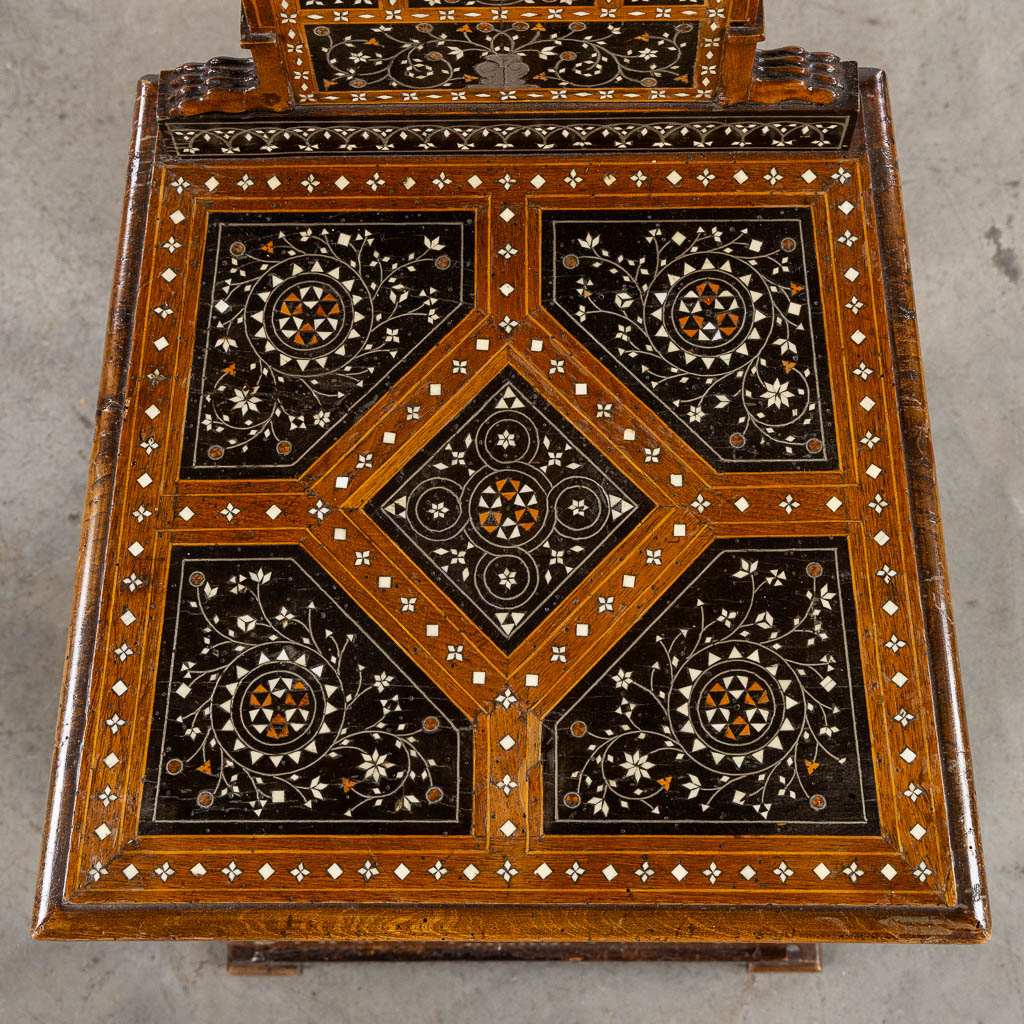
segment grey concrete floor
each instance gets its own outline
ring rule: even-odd
[[[0,1021],[152,1022],[297,1020],[378,1021],[669,1021],[1024,1022],[1024,854],[1021,696],[1024,479],[1018,430],[1024,417],[1021,330],[1024,319],[1021,88],[1024,62],[1019,0],[768,0],[771,44],[798,43],[889,69],[894,97],[924,350],[995,926],[993,942],[981,948],[832,947],[822,976],[748,976],[733,966],[625,965],[358,965],[315,968],[299,979],[228,979],[219,944],[35,944],[28,933],[115,242],[135,82],[142,73],[237,49],[237,0],[0,0],[0,91],[8,113],[0,119],[0,186],[5,227],[0,238],[0,695],[0,946]]]

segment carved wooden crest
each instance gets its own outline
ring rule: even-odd
[[[408,106],[443,107],[465,113],[489,105],[540,110],[639,104],[668,109],[685,103],[705,107],[793,102],[823,105],[834,103],[851,83],[840,61],[831,54],[810,54],[798,47],[758,52],[756,44],[765,38],[762,0],[694,0],[666,5],[650,0],[624,0],[618,6],[533,0],[505,7],[468,0],[242,0],[242,41],[252,58],[216,58],[206,63],[187,65],[166,76],[168,112],[171,116],[310,108],[314,110]]]

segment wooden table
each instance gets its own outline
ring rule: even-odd
[[[243,38],[254,59],[193,65],[141,82],[34,929],[39,938],[227,938],[236,969],[283,969],[304,960],[364,957],[731,958],[770,968],[816,968],[820,941],[979,942],[990,933],[885,75],[802,50],[759,52],[764,11],[754,0],[566,7],[244,1]]]

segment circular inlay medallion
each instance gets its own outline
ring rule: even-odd
[[[691,263],[674,264],[654,282],[645,312],[651,337],[662,355],[690,376],[719,376],[724,367],[748,361],[762,348],[775,312],[770,285],[756,273],[751,273],[749,265],[725,253],[710,253]]]
[[[364,288],[357,277],[344,266],[328,257],[303,255],[286,265],[287,271],[279,266],[254,283],[247,300],[245,311],[248,340],[259,357],[271,365],[275,373],[307,377],[319,377],[335,372],[351,362],[358,344],[357,332],[361,323],[364,333],[368,326],[359,308],[369,309]]]
[[[666,316],[669,333],[691,351],[713,355],[735,349],[745,338],[749,330],[751,315],[751,298],[748,290],[736,277],[709,270],[703,270],[683,279],[673,291],[667,304]]]
[[[466,518],[465,499],[461,489],[453,483],[437,478],[423,482],[411,495],[406,512],[410,523],[415,529],[433,540],[439,541],[455,538],[465,525]]]
[[[327,687],[338,690],[338,680],[326,662],[310,660],[308,652],[298,653],[288,648],[256,647],[235,663],[235,681],[225,678],[220,681],[211,706],[212,724],[219,743],[227,756],[260,775],[281,775],[291,773],[320,759],[329,747],[341,712],[330,700]]]
[[[519,544],[529,539],[529,535],[540,522],[544,511],[542,507],[542,496],[530,480],[522,473],[512,472],[507,475],[493,473],[476,493],[474,503],[474,525],[493,539],[504,544]]]
[[[551,500],[561,532],[574,540],[581,540],[597,536],[607,526],[610,510],[607,495],[597,483],[585,477],[571,477],[561,482],[552,492]]]
[[[300,277],[279,286],[268,303],[272,316],[270,323],[274,340],[284,349],[298,356],[316,355],[329,350],[342,332],[347,331],[351,319],[347,296],[334,280],[310,275]]]
[[[488,417],[476,431],[477,442],[485,459],[495,466],[505,466],[513,462],[531,462],[533,456],[538,449],[540,442],[536,426],[522,411],[509,411]]]
[[[777,686],[762,673],[752,671],[749,666],[736,666],[713,674],[705,679],[696,695],[694,725],[709,744],[720,750],[737,751],[762,747],[779,728],[783,702]]]
[[[709,651],[708,666],[695,680],[689,695],[688,718],[697,741],[691,752],[695,759],[713,769],[718,769],[724,757],[732,761],[731,767],[742,767],[745,763],[767,765],[782,757],[789,741],[782,733],[792,733],[795,727],[787,715],[787,691],[792,683],[785,666],[763,663],[757,654],[748,658],[743,651],[722,649]]]
[[[272,665],[250,674],[236,692],[234,714],[239,734],[250,746],[271,751],[290,751],[303,746],[324,716],[321,686],[293,667]]]
[[[479,561],[475,571],[475,582],[481,594],[502,609],[519,609],[535,597],[539,580],[537,565],[531,557],[517,551],[509,551],[501,554],[486,556]]]

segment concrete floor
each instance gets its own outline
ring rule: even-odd
[[[952,578],[996,935],[982,948],[833,947],[822,976],[748,976],[733,966],[623,965],[392,965],[320,967],[297,979],[227,979],[221,945],[34,944],[28,933],[111,274],[135,81],[142,73],[237,49],[237,0],[0,0],[0,81],[9,114],[0,120],[0,184],[3,213],[0,340],[0,642],[0,822],[0,1021],[148,1022],[297,1020],[378,1021],[644,1021],[772,1021],[1024,1022],[1024,844],[1020,694],[1024,487],[1019,437],[1024,389],[1020,325],[1024,319],[1022,181],[1024,166],[1019,90],[1024,74],[1020,0],[847,0],[770,0],[771,43],[831,49],[891,72]]]

